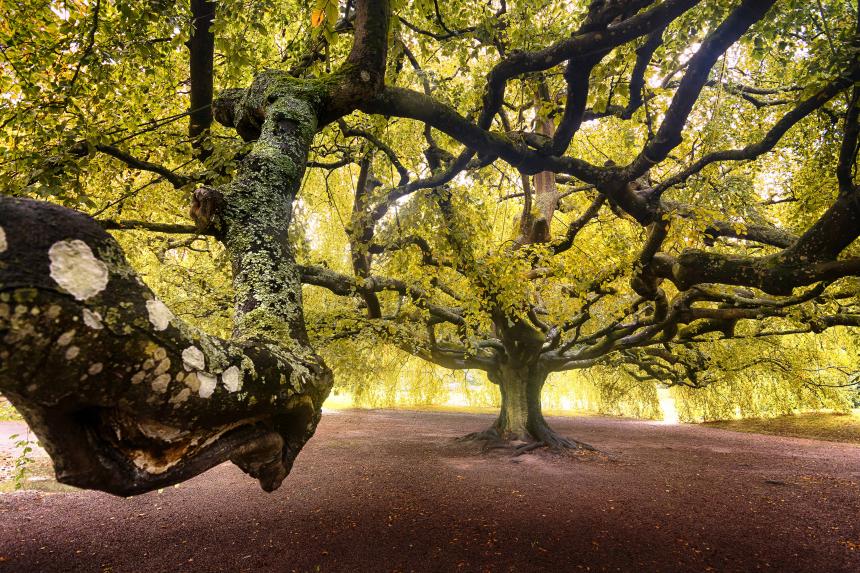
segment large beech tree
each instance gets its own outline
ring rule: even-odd
[[[698,387],[708,382],[708,347],[734,337],[766,337],[859,326],[860,194],[855,176],[860,122],[857,7],[846,2],[645,0],[573,2],[399,2],[363,0],[280,3],[249,13],[241,3],[196,1],[160,7],[97,0],[87,6],[40,2],[10,10],[3,28],[3,182],[9,194],[0,198],[0,389],[23,414],[52,456],[60,481],[119,494],[138,493],[186,479],[229,459],[271,490],[279,486],[318,422],[333,376],[310,342],[370,337],[447,368],[483,370],[502,392],[501,414],[491,428],[470,437],[495,442],[514,441],[520,450],[592,446],[555,434],[542,417],[540,393],[550,373],[607,364],[639,379]],[[171,249],[192,248],[200,234],[221,245],[232,270],[232,334],[218,338],[183,320],[144,284],[108,231],[188,234]],[[355,176],[350,212],[343,217],[332,194],[327,212],[303,194],[321,190],[338,172]],[[317,232],[337,218],[349,257],[320,248]],[[154,185],[176,190],[166,203],[134,203],[139,194]],[[180,203],[190,201],[193,224],[181,222]],[[187,130],[175,131],[176,120],[188,117]],[[140,172],[156,177],[139,186]]]

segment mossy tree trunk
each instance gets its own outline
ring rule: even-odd
[[[212,116],[253,144],[232,182],[219,188],[199,188],[193,193],[192,212],[198,227],[222,240],[231,259],[236,312],[234,334],[228,341],[212,337],[181,322],[145,285],[127,263],[117,242],[91,217],[48,203],[0,196],[0,389],[24,416],[52,458],[60,482],[129,496],[182,481],[228,459],[256,478],[267,492],[279,486],[320,419],[321,405],[332,385],[332,374],[308,343],[303,314],[301,275],[288,239],[293,203],[302,180],[312,139],[320,127],[349,113],[383,88],[390,10],[388,0],[360,0],[354,4],[354,46],[342,67],[326,77],[305,81],[274,70],[258,74],[249,88],[225,90],[212,104]]]
[[[541,393],[549,373],[537,364],[515,367],[503,364],[487,372],[490,381],[498,385],[501,395],[500,413],[491,427],[484,431],[466,436],[467,439],[485,440],[490,447],[512,444],[518,451],[526,451],[539,447],[545,447],[555,450],[570,448],[594,450],[592,446],[576,440],[560,436],[549,425],[542,413]]]
[[[127,495],[182,481],[228,458],[259,480],[266,491],[276,488],[286,476],[297,453],[316,428],[322,403],[332,385],[331,373],[308,344],[302,312],[301,283],[287,235],[295,195],[304,172],[307,153],[317,124],[315,107],[320,99],[313,86],[299,85],[282,76],[262,74],[251,87],[220,102],[232,106],[229,117],[244,122],[260,120],[255,142],[231,185],[197,194],[201,201],[218,201],[211,221],[233,260],[237,326],[232,340],[221,340],[184,325],[137,277],[114,240],[92,219],[61,207],[36,201],[0,198],[0,225],[5,239],[0,258],[0,388],[25,417],[52,457],[60,482]]]

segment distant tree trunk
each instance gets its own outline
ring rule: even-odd
[[[524,442],[518,448],[524,451],[543,446],[553,449],[574,448],[594,450],[590,445],[558,435],[549,425],[542,414],[541,393],[549,373],[537,366],[512,367],[507,365],[502,365],[488,375],[490,380],[499,386],[502,398],[499,416],[492,426],[486,431],[467,436],[467,438],[486,440],[490,443]]]

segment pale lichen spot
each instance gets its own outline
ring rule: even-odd
[[[59,305],[54,304],[50,306],[47,311],[46,316],[50,319],[55,319],[59,317],[61,313],[62,309]]]
[[[0,253],[4,252],[8,249],[8,245],[5,231],[1,225],[0,228]]]
[[[142,365],[143,370],[149,370],[153,368],[154,368],[155,364],[154,360],[150,358],[145,360]]]
[[[168,386],[171,379],[169,374],[165,373],[158,376],[151,382],[151,386],[153,390],[159,393],[162,393],[166,391]]]
[[[140,371],[138,372],[132,376],[131,381],[133,384],[138,384],[142,382],[146,376],[146,372],[144,371]]]
[[[230,392],[236,392],[242,387],[242,374],[240,369],[235,366],[231,366],[222,372],[222,382],[225,388]]]
[[[193,392],[197,392],[200,387],[200,381],[195,373],[192,372],[186,376],[183,380],[184,384]]]
[[[69,344],[72,340],[74,336],[76,331],[73,329],[64,333],[58,338],[57,343],[58,346],[65,346]]]
[[[84,324],[92,329],[99,330],[103,328],[102,319],[101,315],[96,311],[91,311],[90,309],[85,308],[82,312]]]
[[[183,388],[180,392],[171,398],[169,402],[172,404],[179,404],[185,402],[190,397],[191,391],[189,388]]]
[[[171,320],[176,317],[174,315],[163,302],[157,299],[146,300],[146,306],[148,313],[150,322],[152,323],[156,331],[162,331],[167,328]]]
[[[185,374],[183,371],[179,371],[175,376],[175,378],[176,380],[181,382],[184,378]]]
[[[149,438],[171,442],[187,434],[187,432],[175,427],[164,424],[154,420],[143,420],[138,423],[138,428],[144,436]]]
[[[53,244],[49,250],[50,266],[50,275],[58,285],[78,300],[86,300],[98,294],[106,288],[109,276],[108,268],[103,262],[96,258],[88,245],[79,239],[70,241],[59,241]]]
[[[155,360],[162,360],[167,356],[167,352],[165,348],[161,347],[158,347],[153,353],[152,355]]]
[[[170,367],[171,363],[170,359],[166,357],[160,361],[154,370],[153,374],[160,375],[168,371]]]
[[[202,351],[198,348],[194,346],[191,346],[182,351],[182,355],[184,366],[186,370],[205,370],[205,357]]]
[[[78,356],[80,352],[80,348],[76,346],[70,346],[67,350],[64,357],[68,360],[73,360]]]
[[[95,375],[100,373],[103,369],[103,364],[101,363],[94,363],[89,367],[88,371],[88,375]]]
[[[6,319],[10,318],[11,314],[11,309],[9,305],[5,303],[0,303],[0,318],[5,319]]]
[[[202,398],[209,398],[214,393],[217,382],[216,376],[205,372],[198,372],[197,377],[199,380],[199,384],[198,395]]]

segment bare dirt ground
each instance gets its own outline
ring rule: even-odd
[[[54,493],[22,492],[0,495],[0,571],[44,572],[63,571],[167,572],[172,571],[375,571],[725,571],[860,572],[860,447],[855,445],[604,418],[550,419],[561,433],[590,442],[613,455],[579,457],[480,455],[476,446],[452,442],[453,437],[488,426],[493,417],[484,415],[417,412],[352,410],[328,413],[280,490],[268,495],[232,465],[223,465],[179,487],[127,499],[91,492]]]

